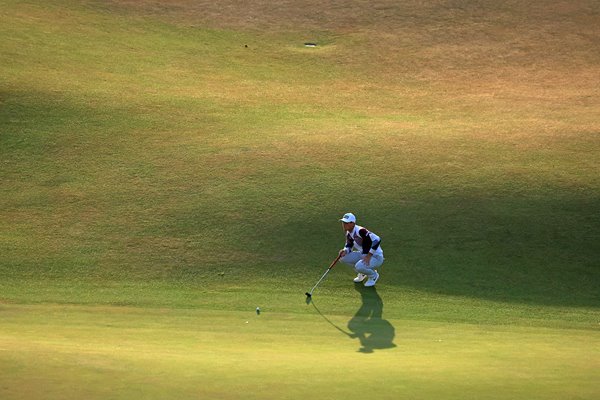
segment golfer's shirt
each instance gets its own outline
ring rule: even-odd
[[[383,252],[380,246],[381,241],[380,237],[361,226],[355,225],[353,231],[346,233],[346,244],[345,248],[348,253],[352,251],[354,248],[366,255],[366,254],[370,253],[375,256],[383,256]]]

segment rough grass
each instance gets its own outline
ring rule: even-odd
[[[594,302],[595,264],[598,252],[598,139],[595,36],[597,30],[590,17],[599,11],[592,1],[557,7],[541,2],[532,5],[448,2],[426,3],[329,3],[321,5],[324,21],[312,22],[311,5],[291,3],[277,8],[260,1],[242,9],[235,1],[217,7],[198,2],[89,2],[77,6],[61,1],[45,3],[9,3],[3,13],[3,52],[6,56],[2,102],[3,216],[9,222],[4,232],[4,270],[13,274],[67,276],[73,268],[100,276],[124,275],[166,277],[204,265],[281,263],[300,274],[307,263],[321,262],[335,242],[329,219],[351,208],[386,236],[388,255],[433,272],[420,280],[409,273],[396,281],[469,293],[472,282],[465,276],[479,276],[494,289],[477,291],[477,295],[509,290],[494,271],[531,272],[536,283],[548,264],[551,277],[567,269],[587,271],[585,279],[577,274],[561,293],[570,300],[571,287],[582,281],[582,303]],[[538,301],[555,301],[556,282],[551,278],[533,292]],[[312,50],[301,46],[310,27],[321,26],[322,46]],[[524,299],[530,296],[528,277],[509,285],[520,290],[504,297]],[[462,279],[442,272],[442,263],[467,272]],[[299,229],[303,234],[302,245],[294,245]]]

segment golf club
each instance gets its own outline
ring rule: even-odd
[[[341,257],[341,252],[331,264],[319,280],[315,285],[310,291],[311,292],[306,292],[305,295],[307,296],[306,303],[309,304],[311,300],[313,292],[316,288],[327,275],[334,266],[339,260]]]

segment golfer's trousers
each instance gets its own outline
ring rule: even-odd
[[[368,276],[374,275],[374,270],[383,264],[385,258],[381,255],[373,255],[368,266],[362,259],[366,256],[359,251],[354,251],[347,254],[339,260],[348,265],[353,267],[357,273],[362,273]]]

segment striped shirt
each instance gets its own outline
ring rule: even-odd
[[[347,253],[351,253],[354,248],[366,255],[366,254],[371,253],[372,255],[383,256],[383,252],[380,246],[381,240],[379,236],[363,227],[356,224],[351,232],[346,232],[346,242],[345,249]]]

